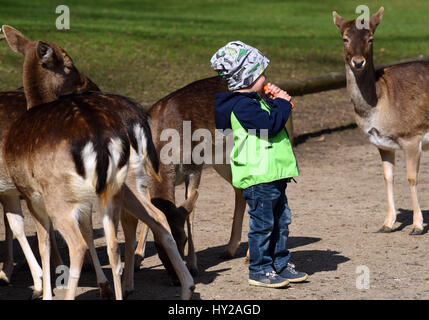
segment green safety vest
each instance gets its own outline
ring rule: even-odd
[[[234,136],[234,146],[230,155],[230,161],[232,173],[232,182],[233,186],[240,189],[244,189],[250,186],[298,176],[299,172],[297,162],[285,127],[275,136],[270,138],[263,136],[259,137],[243,128],[232,111],[231,113],[231,125]],[[262,109],[270,113],[270,108],[262,98],[259,102]]]

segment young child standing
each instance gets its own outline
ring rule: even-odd
[[[290,252],[285,248],[289,232],[288,226],[291,222],[291,215],[286,194],[287,182],[293,177],[298,176],[298,167],[285,126],[291,111],[291,97],[284,91],[269,83],[264,90],[266,78],[264,72],[270,62],[259,50],[239,41],[233,41],[218,50],[211,59],[211,66],[228,84],[229,92],[217,93],[215,99],[215,120],[217,129],[232,129],[234,136],[234,145],[230,158],[233,186],[240,189],[249,207],[250,227],[248,238],[250,259],[249,268],[249,285],[277,288],[286,286],[291,282],[305,281],[308,277],[306,273],[296,271],[294,265],[290,263]]]

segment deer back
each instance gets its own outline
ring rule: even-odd
[[[91,153],[96,160],[94,173],[96,182],[95,189],[98,194],[104,191],[106,187],[110,157],[115,157],[111,144],[120,145],[115,152],[119,157],[116,161],[119,169],[126,165],[129,157],[130,150],[127,134],[121,120],[109,105],[110,101],[97,92],[90,92],[80,95],[73,95],[65,96],[53,102],[36,106],[26,112],[14,122],[7,135],[4,147],[4,158],[8,165],[8,169],[17,172],[28,169],[31,173],[35,165],[44,168],[43,164],[52,165],[59,157],[71,157],[75,167],[75,172],[85,179],[92,173],[88,172],[88,160],[85,156]],[[17,186],[26,185],[26,178],[16,180]],[[65,145],[65,148],[57,148],[61,145]],[[52,168],[46,167],[47,173]],[[58,154],[65,151],[66,155]]]

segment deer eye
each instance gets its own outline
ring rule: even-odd
[[[349,41],[347,38],[343,38],[343,42],[346,43],[350,42]]]

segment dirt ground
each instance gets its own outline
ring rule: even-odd
[[[196,288],[194,299],[212,300],[216,299],[228,300],[243,299],[247,300],[322,299],[429,299],[429,236],[428,232],[429,212],[429,160],[424,156],[421,162],[419,190],[419,198],[425,221],[423,236],[410,236],[412,221],[412,207],[403,154],[398,153],[395,171],[395,199],[398,214],[395,232],[388,234],[377,233],[385,218],[386,204],[384,184],[378,151],[365,140],[360,130],[353,127],[353,110],[345,89],[297,98],[294,114],[295,135],[298,143],[295,149],[301,172],[298,183],[289,185],[287,193],[293,215],[288,246],[297,269],[307,272],[310,276],[308,282],[291,285],[284,289],[271,289],[252,287],[247,284],[248,266],[244,264],[247,247],[248,213],[245,214],[242,236],[242,242],[235,258],[226,261],[220,257],[229,239],[234,205],[233,188],[210,168],[204,169],[195,216],[195,240],[200,274],[195,278]],[[157,256],[150,233],[144,264],[141,270],[135,274],[135,292],[129,299],[179,299],[179,288],[170,286],[166,273]],[[15,240],[16,266],[11,285],[0,287],[0,299],[26,299],[30,296],[32,280],[19,245]],[[82,273],[77,299],[99,299],[94,272],[90,270]],[[97,249],[106,274],[111,278],[99,215],[94,215],[94,223]],[[359,289],[356,284],[363,275],[361,265],[368,273],[369,289]],[[31,242],[37,242],[31,219],[26,216],[26,230]],[[4,251],[4,225],[0,226],[0,257]],[[184,187],[180,185],[177,189],[177,198],[180,202],[184,196]],[[55,299],[61,299],[64,295],[64,290],[54,289]],[[63,257],[67,257],[67,249],[62,246]]]

